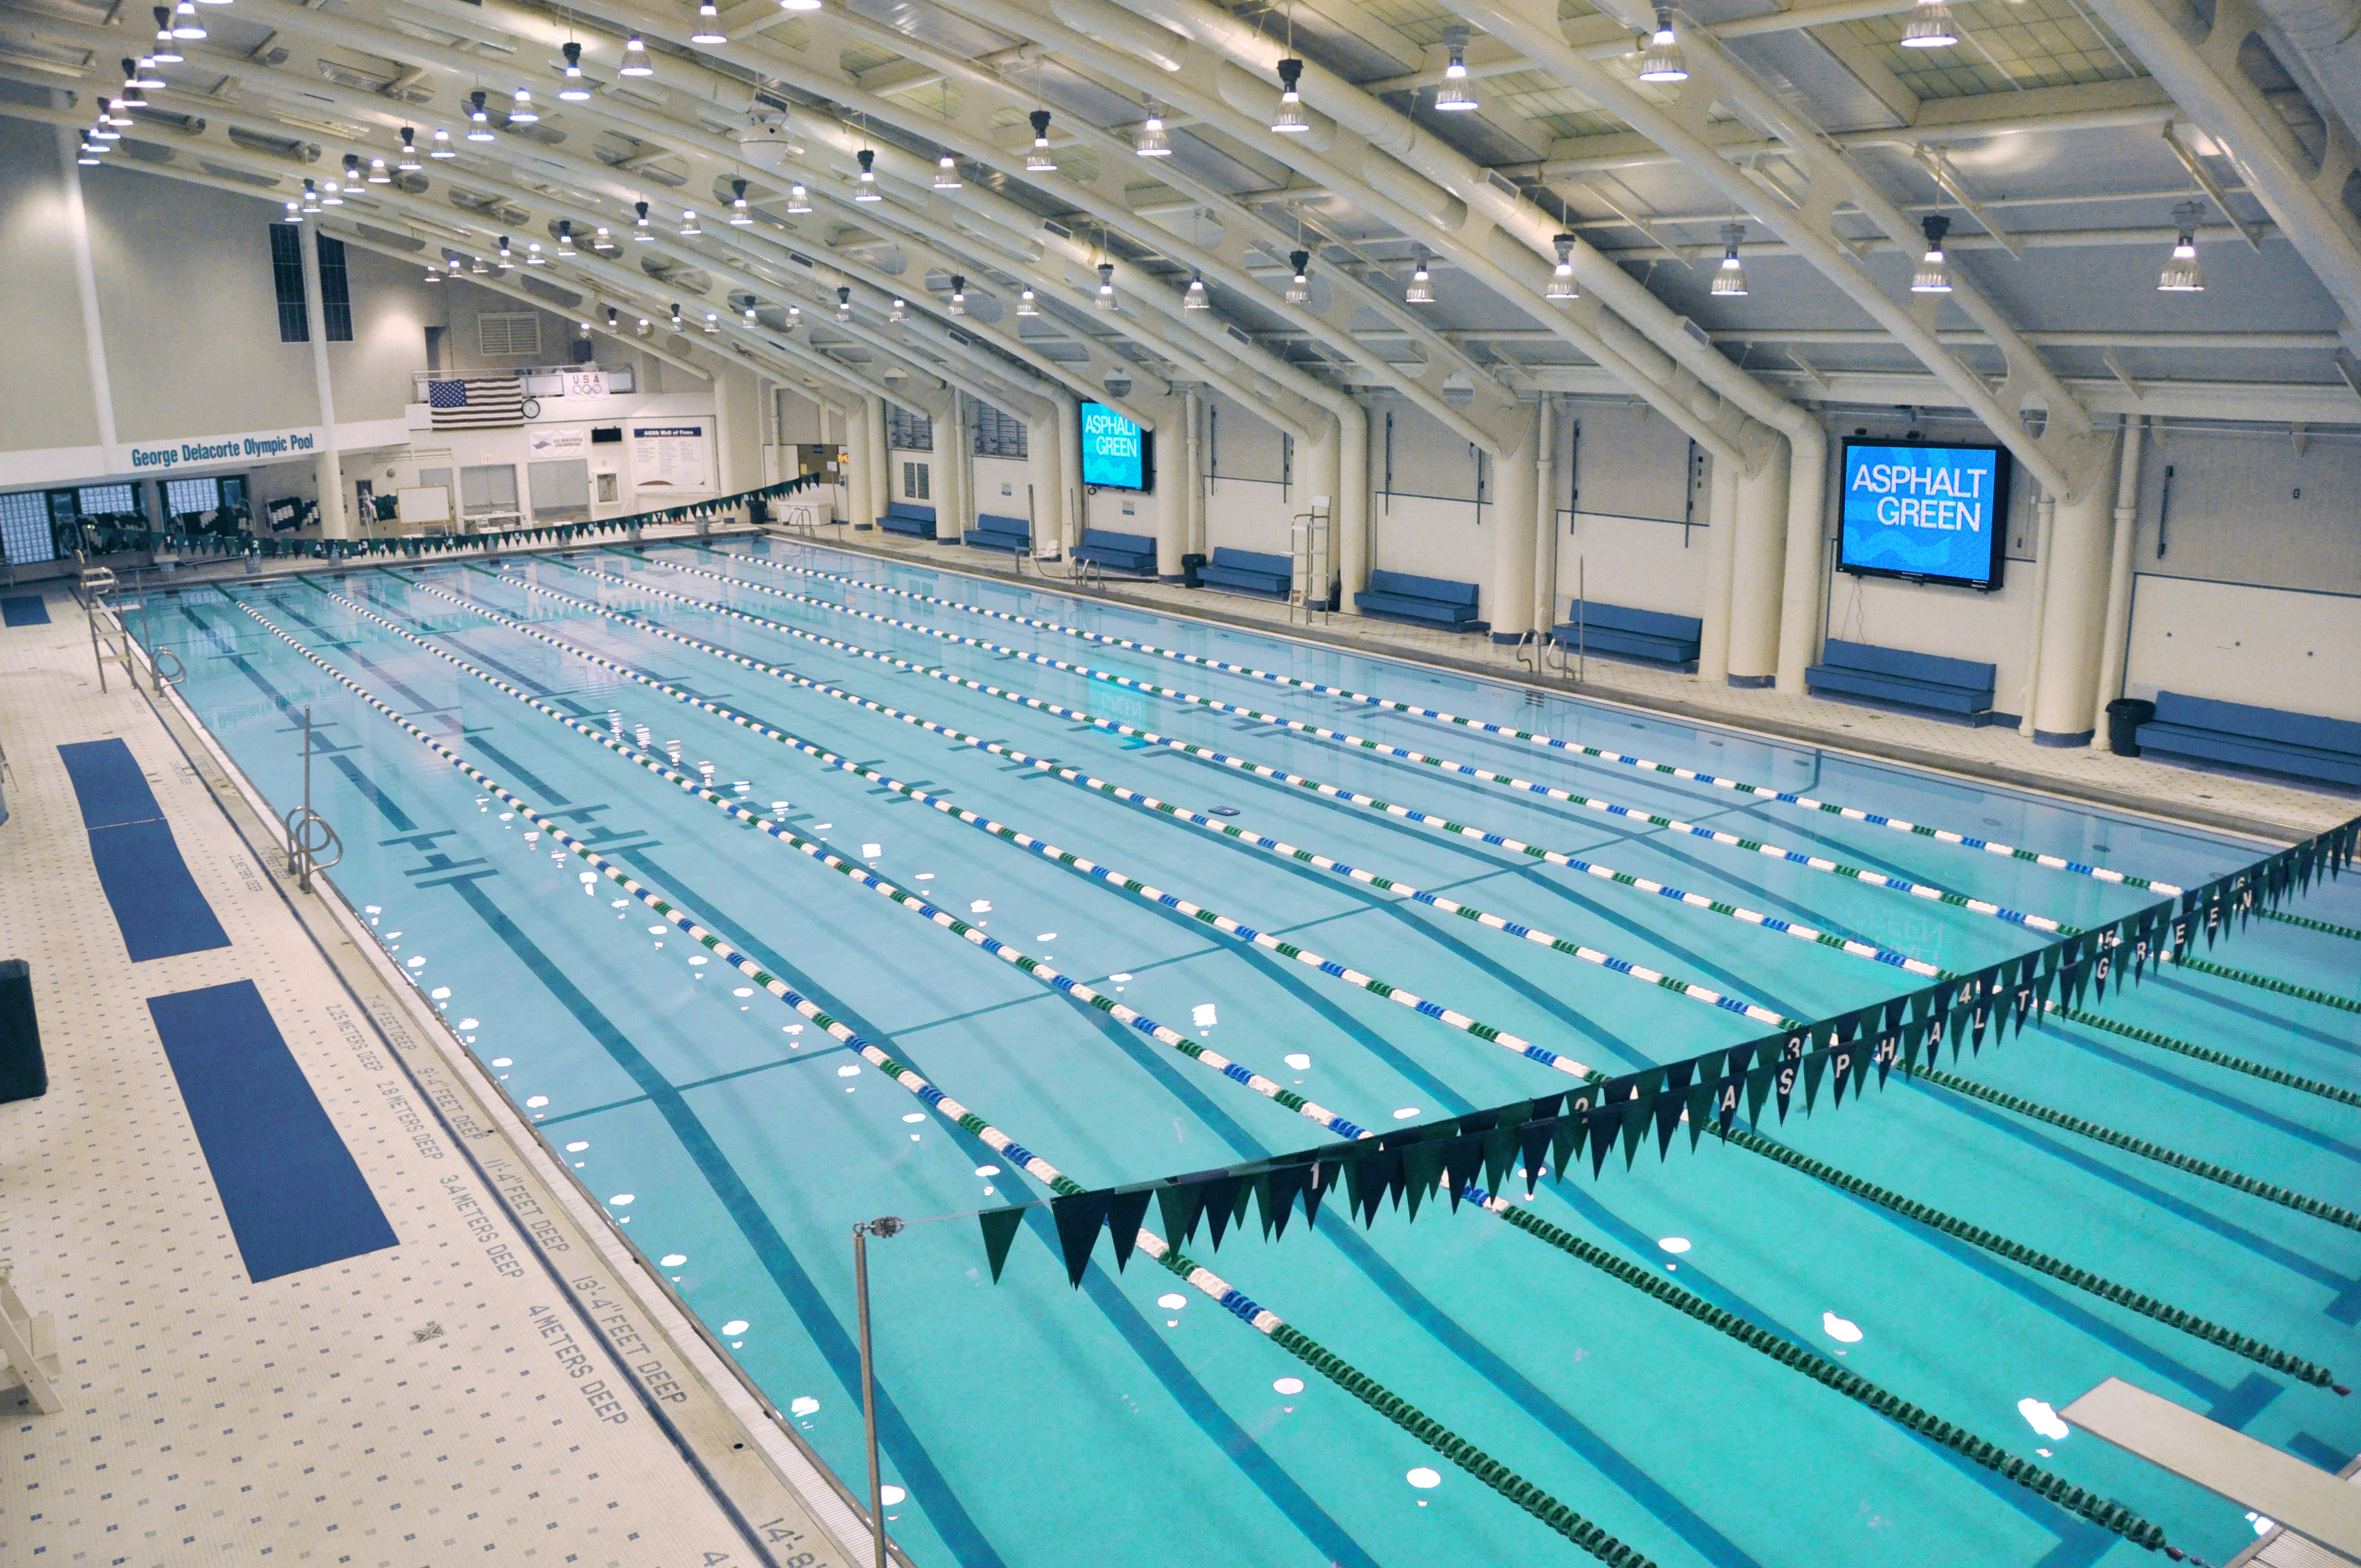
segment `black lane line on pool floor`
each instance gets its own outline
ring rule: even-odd
[[[1194,1113],[1202,1123],[1230,1144],[1238,1157],[1254,1157],[1265,1151],[1258,1141],[1159,1054],[1151,1052],[1113,1019],[1069,996],[1065,1000],[1172,1096]],[[1547,1399],[1510,1370],[1506,1379],[1497,1374],[1507,1366],[1485,1350],[1488,1365],[1468,1354],[1475,1339],[1454,1321],[1411,1310],[1407,1314],[1504,1396],[1563,1438],[1568,1430],[1583,1430],[1569,1413]],[[1741,1554],[1733,1556],[1729,1543],[1682,1505],[1672,1503],[1675,1511],[1669,1518],[1656,1504],[1671,1496],[1633,1467],[1601,1464],[1598,1467],[1629,1492],[1642,1507],[1688,1540],[1713,1562],[1733,1565],[1752,1563]],[[620,857],[699,909],[728,937],[784,978],[794,970],[781,957],[673,874],[646,856],[628,853]],[[872,1033],[854,1014],[841,1007],[798,974],[794,984],[862,1033]],[[1347,1250],[1347,1255],[1383,1290],[1395,1294],[1386,1279],[1368,1266],[1369,1258]],[[1054,1245],[1053,1228],[1038,1215],[1029,1215],[1044,1238]],[[1274,975],[1287,990],[1301,990],[1301,982],[1293,975]],[[1159,911],[1193,931],[1198,923],[1159,907]],[[1136,1325],[1163,1354],[1163,1345],[1143,1323]],[[1594,1440],[1585,1454],[1596,1463],[1601,1446]],[[1311,997],[1312,1005],[1327,1012],[1325,998]],[[979,1157],[991,1158],[991,1151],[979,1145],[972,1152]]]
[[[610,1020],[577,990],[488,894],[468,883],[455,883],[455,891],[642,1090],[700,1172],[851,1398],[859,1398],[858,1355],[831,1308],[683,1096]],[[1377,1568],[1375,1561],[1220,1407],[1143,1321],[1127,1299],[1103,1277],[1093,1297],[1116,1330],[1159,1376],[1176,1403],[1312,1542],[1338,1563]],[[885,1389],[878,1397],[883,1440],[904,1476],[942,1502],[926,1504],[930,1521],[958,1552],[964,1568],[985,1568],[1002,1563]],[[1027,1216],[1037,1234],[1054,1254],[1060,1245],[1045,1211]],[[994,1151],[954,1126],[975,1162],[994,1158]],[[839,1011],[797,973],[794,983],[831,1013]],[[717,914],[714,924],[735,939],[750,935]],[[779,956],[750,944],[747,949],[768,965]],[[660,874],[642,855],[621,852],[653,875]],[[851,1012],[839,1014],[860,1033],[872,1034]],[[662,879],[685,899],[693,896],[668,876]],[[781,961],[774,971],[785,978],[796,970]]]

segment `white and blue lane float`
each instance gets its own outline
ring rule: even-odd
[[[2175,897],[2187,890],[2174,884],[1901,818],[1620,752],[1615,752],[1344,686],[1312,681],[950,598],[923,594],[862,578],[795,565],[746,553],[715,551],[779,571],[941,606],[1056,633],[1369,706],[1806,809],[2090,878]]]
[[[255,609],[225,593],[238,608],[357,697],[664,919],[870,1060],[880,1071],[1060,1195],[1080,1195],[1090,1190],[842,1025],[767,971],[687,911],[655,894],[416,726]],[[1418,1437],[1422,1442],[1613,1568],[1655,1568],[1652,1563],[1571,1508],[1442,1426],[1222,1277],[1189,1258],[1156,1232],[1142,1226],[1132,1244],[1234,1317]]]
[[[1131,739],[1173,750],[1241,772],[1395,817],[1449,835],[1469,839],[1711,914],[1934,979],[1946,978],[1945,970],[1894,949],[1850,938],[1721,900],[1717,900],[1595,861],[1247,759],[1163,735],[1016,691],[961,676],[939,666],[921,664],[721,604],[586,568],[573,567],[585,576],[919,674]],[[555,592],[511,577],[505,580],[546,595]]]
[[[1477,1018],[1237,922],[1212,909],[1154,887],[836,754],[828,749],[653,677],[614,660],[426,584],[412,583],[412,587],[467,609],[509,630],[540,641],[756,734],[774,740],[831,767],[867,778],[989,835],[1091,875],[1093,880],[1146,902],[1171,908],[1237,941],[1263,948],[1466,1034],[1587,1082],[1602,1076],[1598,1069]],[[544,707],[549,716],[627,757],[644,758],[638,747]],[[680,785],[749,823],[768,820],[679,774]],[[862,867],[860,878],[883,892],[890,886]],[[522,692],[506,687],[522,701],[542,707]],[[1782,1016],[1764,1008],[1763,1023]],[[997,943],[977,931],[972,940]],[[773,836],[794,839],[792,833],[780,828]],[[1658,980],[1645,982],[1666,990]],[[1061,990],[1080,984],[1068,980]],[[650,757],[642,765],[657,767]]]

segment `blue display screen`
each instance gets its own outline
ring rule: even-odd
[[[2006,514],[2007,454],[1997,447],[1916,444],[1891,445],[1847,442],[1843,454],[1840,565],[1848,571],[1898,576],[1983,587],[1998,585]]]
[[[1152,433],[1106,406],[1093,400],[1079,404],[1082,478],[1085,485],[1144,491],[1152,488]]]

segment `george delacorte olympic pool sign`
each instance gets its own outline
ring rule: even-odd
[[[310,455],[316,450],[318,433],[314,427],[228,435],[180,439],[151,444],[134,443],[127,445],[128,467],[136,471],[217,463],[269,460]]]

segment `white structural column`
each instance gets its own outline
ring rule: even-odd
[[[1544,393],[1540,400],[1536,464],[1532,626],[1545,638],[1554,622],[1558,534],[1555,526],[1556,474],[1555,460],[1559,442],[1556,399]]]
[[[353,521],[345,507],[331,369],[327,346],[327,327],[324,291],[321,277],[316,224],[301,224],[299,234],[307,299],[306,307],[318,409],[318,426],[314,459],[322,534],[325,538],[354,538]]]
[[[1159,433],[1164,434],[1156,455],[1160,465],[1180,457],[1184,471],[1180,473],[1158,473],[1153,477],[1157,571],[1161,581],[1179,582],[1182,576],[1181,556],[1188,551],[1191,522],[1187,480],[1185,450],[1178,455],[1170,450],[1170,434],[1186,416],[1187,399],[1175,395],[1156,400]]]
[[[1203,442],[1204,400],[1195,389],[1185,392],[1183,399],[1186,430],[1183,501],[1187,518],[1185,551],[1191,554],[1209,554],[1206,545],[1206,496]]]
[[[2026,675],[2020,697],[2019,733],[2030,740],[2036,732],[2036,709],[2040,676],[2042,641],[2047,624],[2048,583],[2052,562],[2053,540],[2058,503],[2054,496],[2045,493],[2038,498],[2036,510],[2036,571],[2026,663]]]
[[[2081,491],[2060,499],[2049,532],[2045,591],[2040,610],[2042,622],[2031,716],[2036,744],[2056,747],[2085,746],[2094,734],[2092,697],[2097,680],[2109,593],[2115,488],[2111,451],[2074,467],[2088,476]],[[2115,444],[2112,431],[2097,438],[2112,449]]]
[[[1828,444],[1817,418],[1790,431],[1784,537],[1784,582],[1777,634],[1776,686],[1782,693],[1806,694],[1806,671],[1818,660],[1822,650],[1823,613],[1828,575],[1826,555]]]
[[[968,395],[955,388],[947,390],[948,417],[937,421],[936,450],[940,495],[938,510],[938,535],[945,537],[945,525],[948,521],[954,536],[972,529],[978,510],[974,484],[972,420]]]
[[[1501,447],[1493,466],[1493,496],[1485,527],[1492,533],[1490,574],[1482,594],[1480,613],[1489,621],[1494,642],[1515,642],[1532,628],[1537,508],[1537,455],[1542,419],[1539,406],[1521,404],[1502,418],[1497,431]]]
[[[1740,465],[1732,456],[1715,456],[1712,462],[1705,574],[1705,595],[1698,667],[1699,679],[1708,685],[1725,685],[1731,673],[1732,578],[1738,532]]]
[[[885,510],[887,493],[884,475],[888,455],[883,451],[878,400],[863,393],[851,402],[848,409],[849,498],[855,527],[872,527]]]
[[[1332,533],[1337,595],[1332,609],[1349,610],[1355,606],[1356,595],[1366,589],[1374,561],[1374,509],[1369,478],[1367,411],[1356,400],[1338,410],[1339,435],[1338,494],[1332,499]]]
[[[1782,600],[1788,553],[1791,444],[1771,443],[1763,462],[1752,472],[1739,471],[1735,486],[1735,513],[1729,582],[1729,620],[1726,680],[1731,686],[1756,687],[1772,685],[1780,669]],[[1793,519],[1797,525],[1811,530],[1809,511]]]
[[[1028,451],[1034,477],[1035,511],[1033,536],[1037,550],[1052,542],[1060,547],[1060,553],[1070,556],[1081,535],[1082,522],[1077,401],[1063,389],[1045,384],[1038,389],[1048,406],[1043,415],[1028,423]]]
[[[116,438],[111,389],[78,154],[80,134],[60,126],[55,132],[60,162],[63,215],[73,261],[91,381],[97,439],[110,465]],[[61,101],[63,93],[52,94]]]
[[[2146,417],[2135,420],[2125,415],[2118,466],[2106,610],[2092,719],[2094,741],[2106,730],[2108,704],[2119,696],[2124,687],[2133,582],[2133,560]]]

